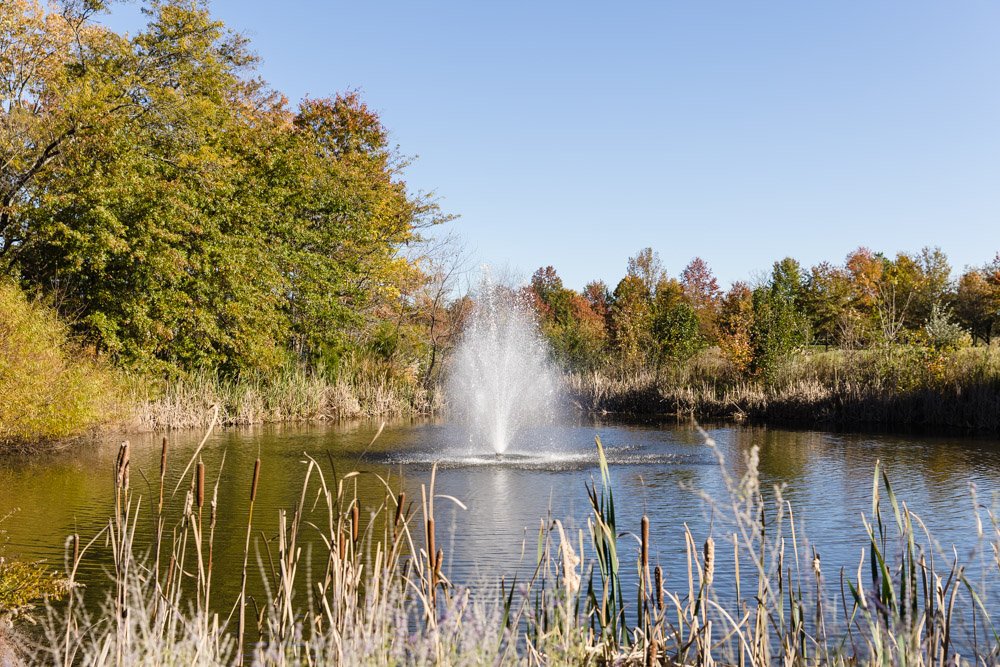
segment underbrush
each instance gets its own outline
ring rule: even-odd
[[[567,392],[584,411],[640,415],[673,415],[703,419],[744,419],[844,426],[946,427],[967,430],[1000,432],[1000,349],[980,347],[945,351],[913,346],[898,346],[867,350],[802,351],[783,360],[768,383],[742,377],[725,364],[715,351],[708,351],[686,364],[657,370],[643,369],[624,371],[617,369],[567,375]]]
[[[1000,656],[1000,642],[989,607],[1000,573],[1000,525],[992,513],[977,508],[977,550],[963,557],[936,544],[919,517],[895,496],[887,474],[875,466],[871,513],[861,519],[868,539],[860,544],[857,571],[825,572],[816,545],[807,545],[781,488],[761,489],[755,448],[740,465],[744,473],[734,478],[720,456],[718,469],[728,491],[723,498],[706,498],[715,519],[705,536],[686,529],[674,537],[687,547],[686,586],[668,589],[650,536],[648,516],[637,526],[619,525],[608,464],[598,440],[595,465],[601,474],[587,489],[591,504],[585,528],[573,533],[552,517],[540,521],[532,576],[494,588],[467,588],[450,581],[435,517],[435,503],[461,501],[436,493],[434,471],[415,502],[396,490],[392,479],[379,477],[386,491],[379,506],[361,508],[352,480],[358,472],[338,476],[313,459],[304,460],[301,496],[295,506],[280,511],[278,535],[254,538],[253,509],[258,487],[268,481],[260,460],[244,473],[250,481],[246,525],[217,526],[220,476],[209,475],[196,452],[184,469],[176,498],[167,484],[168,451],[162,455],[158,498],[141,498],[130,478],[130,447],[122,445],[116,467],[116,499],[107,528],[89,539],[74,535],[67,542],[67,578],[74,582],[82,560],[106,543],[113,556],[112,578],[100,614],[89,615],[80,596],[99,593],[73,589],[65,606],[48,608],[44,643],[20,647],[27,663],[95,665],[171,664],[354,665],[578,664],[667,665],[910,665],[993,664]],[[240,578],[242,591],[234,601],[213,599],[213,543],[222,532],[239,535],[245,545],[242,570],[222,574]],[[136,534],[142,512],[151,513],[157,529],[148,542]],[[257,570],[267,595],[255,600],[247,596],[247,580]],[[168,525],[164,505],[176,501],[184,507],[179,524]]]
[[[440,409],[442,398],[435,388],[426,388],[414,377],[401,372],[390,364],[360,353],[347,357],[335,374],[291,365],[272,375],[228,378],[212,371],[193,372],[172,381],[152,381],[142,376],[130,379],[131,416],[128,426],[131,430],[154,431],[169,428],[195,428],[207,426],[213,419],[214,407],[218,406],[218,423],[222,425],[247,425],[265,423],[331,420],[370,416],[387,416],[413,414],[430,414]]]
[[[119,405],[119,381],[115,373],[74,344],[65,325],[52,310],[41,304],[31,302],[17,286],[7,282],[0,282],[0,449],[74,437],[116,416]]]

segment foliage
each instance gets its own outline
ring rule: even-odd
[[[989,346],[1000,322],[1000,252],[992,262],[978,269],[971,269],[961,276],[954,299],[957,320],[966,327],[974,338],[982,341]]]
[[[938,350],[947,349],[956,349],[964,342],[968,335],[966,331],[957,323],[953,321],[950,311],[936,303],[932,308],[928,321],[923,327],[931,346]]]
[[[118,381],[114,374],[71,341],[66,327],[52,310],[39,303],[32,303],[17,286],[7,282],[0,282],[0,446],[75,436],[109,417],[115,408]]]
[[[809,341],[809,324],[800,306],[803,288],[800,266],[793,260],[788,258],[775,263],[769,284],[755,289],[752,294],[753,324],[750,333],[750,343],[752,351],[752,358],[749,368],[756,375],[766,381],[773,379],[778,364],[782,358]]]
[[[722,300],[720,308],[720,330],[719,347],[737,373],[742,374],[748,371],[753,358],[753,350],[751,342],[754,320],[754,314],[752,292],[745,283],[738,282],[733,284]]]
[[[656,293],[652,326],[652,331],[659,359],[664,359],[676,362],[682,362],[690,358],[706,345],[696,307],[688,300],[681,284],[674,281],[661,281]]]
[[[612,345],[621,362],[626,366],[637,366],[648,360],[648,353],[652,348],[651,332],[652,320],[652,294],[642,279],[634,275],[626,275],[617,285],[612,295],[612,303],[610,309],[610,329]]]
[[[0,618],[28,613],[33,607],[46,600],[61,599],[66,593],[65,583],[54,570],[40,563],[27,563],[0,557]]]
[[[420,281],[417,270],[399,251],[417,240],[419,228],[444,220],[432,200],[410,194],[399,174],[406,163],[390,146],[386,129],[356,93],[303,101],[295,110],[253,76],[253,60],[243,39],[226,31],[201,2],[153,0],[145,7],[150,23],[133,36],[120,35],[93,22],[91,9],[77,12],[75,2],[49,11],[22,0],[3,4],[2,36],[12,73],[0,93],[5,142],[16,149],[0,180],[0,257],[7,274],[48,295],[80,336],[98,352],[135,368],[174,374],[206,365],[228,373],[267,372],[292,361],[314,362],[327,349],[358,344],[373,323],[399,308],[402,295]]]
[[[594,310],[590,302],[583,296],[564,287],[554,268],[550,266],[538,269],[532,277],[528,290],[541,320],[541,329],[556,358],[568,368],[580,369],[593,368],[600,363],[606,340],[605,317]]]
[[[682,271],[680,281],[686,298],[696,316],[701,337],[707,341],[715,341],[718,334],[718,314],[722,293],[717,281],[707,263],[701,257],[695,257]]]

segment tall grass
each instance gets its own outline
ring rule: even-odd
[[[434,413],[441,408],[442,398],[436,387],[427,388],[414,379],[398,373],[389,365],[359,354],[346,359],[337,375],[291,366],[271,376],[224,377],[213,371],[197,371],[171,381],[155,381],[139,376],[130,380],[129,402],[132,407],[128,428],[139,431],[154,431],[169,428],[204,428],[211,422],[215,405],[219,408],[218,422],[223,425],[247,425],[265,423],[332,420],[360,417]]]
[[[16,285],[0,281],[0,449],[76,436],[114,416],[118,407],[118,381],[111,371],[83,352],[70,340],[67,328],[52,310],[39,303],[32,303]]]
[[[731,372],[711,351],[682,367],[663,370],[611,370],[567,375],[567,390],[581,408],[590,412],[641,415],[674,415],[684,418],[754,420],[846,426],[917,427],[944,427],[968,430],[1000,432],[1000,348],[968,348],[952,351],[936,351],[928,348],[896,346],[873,350],[816,352],[803,352],[785,359],[770,385],[746,379]]]
[[[875,467],[871,513],[862,519],[867,535],[856,571],[825,572],[817,548],[808,547],[780,487],[765,495],[760,486],[755,448],[742,463],[743,474],[734,478],[720,455],[719,470],[728,490],[723,498],[708,498],[716,518],[709,534],[697,536],[688,528],[672,538],[686,545],[685,584],[669,590],[656,560],[648,526],[658,518],[643,516],[635,544],[616,516],[611,473],[598,440],[597,465],[601,475],[588,489],[591,506],[586,531],[570,532],[559,519],[540,522],[534,571],[526,581],[502,583],[499,589],[467,589],[450,580],[436,533],[435,502],[460,502],[436,492],[434,471],[416,503],[394,490],[392,480],[379,477],[386,492],[377,507],[360,508],[353,482],[358,472],[339,476],[307,457],[299,501],[279,513],[279,529],[273,539],[255,542],[252,509],[258,485],[267,483],[267,463],[242,472],[251,481],[246,526],[217,526],[219,476],[209,475],[195,453],[179,483],[182,518],[167,530],[163,504],[143,500],[130,482],[129,445],[122,446],[116,467],[116,496],[107,527],[86,542],[73,535],[67,542],[67,577],[74,582],[81,563],[99,543],[109,543],[113,555],[112,579],[101,614],[89,615],[75,589],[64,608],[50,607],[43,644],[23,647],[22,660],[32,664],[91,665],[176,664],[349,665],[584,664],[669,665],[921,665],[994,664],[1000,657],[1000,643],[986,599],[1000,572],[1000,524],[991,512],[979,517],[978,551],[964,559],[936,545],[919,517],[895,496],[886,472]],[[241,592],[235,600],[213,600],[213,542],[220,531],[246,533]],[[255,601],[245,593],[252,560],[257,560],[267,595]],[[138,541],[136,526],[142,512],[153,512],[158,527],[151,544]],[[171,501],[163,455],[159,496]],[[635,589],[622,585],[627,569],[637,572]]]

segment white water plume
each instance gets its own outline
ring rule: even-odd
[[[475,307],[451,362],[447,385],[449,405],[454,420],[466,429],[471,451],[490,451],[502,456],[509,448],[524,449],[523,439],[532,428],[551,425],[557,417],[561,401],[559,375],[550,358],[548,347],[540,333],[532,309],[523,297],[509,288],[493,285],[487,276],[481,284]]]

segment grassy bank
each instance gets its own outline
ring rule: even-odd
[[[720,459],[719,471],[729,491],[709,501],[715,518],[710,534],[696,535],[686,530],[674,537],[687,546],[687,572],[670,574],[684,583],[672,588],[659,567],[646,516],[637,527],[617,524],[610,475],[598,442],[599,479],[587,488],[591,504],[586,530],[575,533],[553,518],[540,521],[530,579],[471,589],[450,581],[434,504],[452,500],[435,493],[434,475],[413,502],[386,480],[384,501],[376,507],[359,507],[350,474],[338,478],[315,460],[304,461],[301,501],[280,513],[279,532],[256,541],[252,510],[258,487],[269,482],[266,464],[243,472],[251,482],[247,525],[217,526],[218,481],[200,462],[191,466],[187,493],[161,498],[184,505],[183,516],[175,526],[156,499],[139,498],[146,485],[131,483],[127,444],[119,451],[116,501],[106,528],[96,536],[72,536],[67,542],[67,577],[71,582],[95,549],[111,549],[114,565],[101,614],[90,616],[81,598],[102,593],[74,588],[65,606],[49,608],[42,643],[14,637],[18,658],[28,664],[94,665],[171,664],[202,665],[408,664],[421,665],[516,664],[730,665],[991,664],[1000,656],[1000,641],[988,607],[1000,568],[1000,529],[994,516],[983,509],[977,550],[961,557],[937,544],[892,490],[887,474],[875,468],[871,514],[862,518],[868,538],[857,545],[862,555],[857,572],[825,572],[816,551],[795,528],[792,509],[777,490],[765,493],[760,486],[755,448],[742,463],[743,475],[734,478]],[[240,577],[263,577],[267,594],[263,599],[214,600],[213,580],[219,576]],[[246,535],[242,572],[214,572],[211,555],[216,534]],[[158,530],[144,539],[134,530],[141,513],[151,514]],[[622,583],[625,571],[636,573],[634,586]],[[160,483],[173,476],[164,467]]]
[[[427,388],[414,377],[400,374],[391,365],[359,357],[348,360],[337,374],[328,374],[292,366],[268,377],[250,376],[229,379],[212,372],[196,372],[174,381],[158,381],[140,377],[130,379],[128,395],[129,415],[122,426],[127,430],[149,432],[155,430],[205,427],[212,421],[215,406],[219,409],[218,424],[229,426],[284,422],[321,421],[373,416],[426,415],[441,410],[442,398],[437,388]]]
[[[936,351],[928,348],[897,346],[883,349],[852,351],[807,351],[786,358],[771,383],[747,381],[734,376],[711,350],[684,366],[659,371],[575,373],[567,377],[567,388],[574,401],[585,411],[631,415],[673,415],[709,420],[745,420],[845,427],[855,426],[896,427],[938,427],[1000,433],[1000,351],[997,347]]]

